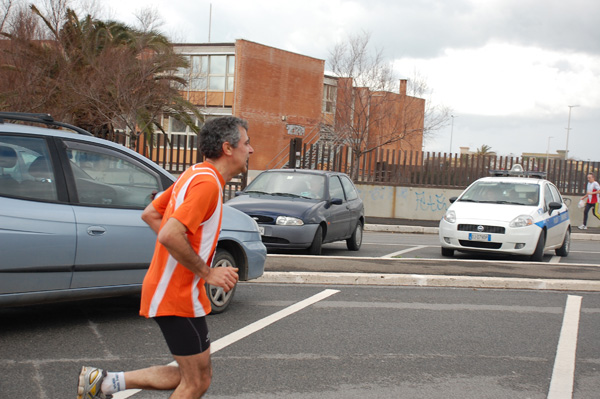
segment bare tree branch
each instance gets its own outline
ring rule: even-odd
[[[350,36],[347,42],[336,44],[330,53],[329,66],[338,80],[335,119],[327,135],[333,143],[346,145],[351,148],[354,168],[351,172],[355,178],[362,156],[379,148],[402,142],[404,147],[418,146],[421,150],[425,100],[406,95],[406,83],[401,83],[394,73],[392,64],[386,61],[382,49],[371,49],[369,32],[362,32],[361,34]]]

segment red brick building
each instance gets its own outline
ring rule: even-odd
[[[249,134],[255,153],[250,159],[249,169],[256,171],[284,166],[288,159],[290,139],[301,138],[304,145],[317,142],[325,132],[335,132],[336,125],[343,116],[336,106],[340,96],[356,95],[369,89],[351,87],[351,81],[325,76],[325,61],[244,40],[238,40],[234,43],[183,44],[175,45],[176,50],[190,59],[190,68],[178,73],[190,83],[182,92],[183,96],[199,107],[202,113],[208,118],[225,115],[234,115],[249,121]],[[376,93],[371,97],[376,101],[393,98],[393,106],[385,111],[403,119],[409,104],[415,104],[421,116],[411,123],[411,130],[421,130],[409,140],[388,145],[389,149],[422,149],[422,108],[424,100],[406,102],[415,97],[406,96],[406,80],[398,93]],[[195,141],[195,135],[173,119],[164,119],[163,126],[169,135],[185,135],[192,146]],[[371,129],[369,140],[375,142],[386,128],[382,125]]]

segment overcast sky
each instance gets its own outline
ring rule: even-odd
[[[211,42],[232,42],[236,39],[244,39],[326,60],[334,45],[364,31],[371,33],[371,43],[386,55],[398,76],[411,78],[416,70],[433,90],[432,102],[445,104],[453,110],[454,121],[425,143],[424,150],[449,152],[452,135],[452,152],[457,152],[462,145],[474,150],[486,144],[500,155],[519,155],[523,152],[546,153],[548,146],[551,154],[566,148],[569,105],[579,105],[572,108],[568,144],[569,154],[576,159],[600,161],[600,1],[594,0],[345,0],[230,0],[226,1],[194,0],[107,0],[105,4],[114,18],[133,25],[135,11],[149,6],[158,11],[164,22],[161,29],[175,42],[203,43],[209,40],[209,20],[211,20]],[[212,19],[208,17],[212,3]]]

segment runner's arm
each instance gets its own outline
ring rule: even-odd
[[[158,212],[151,202],[144,210],[141,217],[144,222],[148,224],[153,231],[158,234],[159,229],[162,221],[163,215],[159,212]]]
[[[188,240],[187,235],[187,229],[185,225],[175,218],[169,218],[164,225],[158,234],[158,240],[179,263],[203,279],[209,284],[219,286],[225,289],[226,292],[234,287],[238,279],[237,268],[226,267],[213,268],[209,267],[193,249]]]

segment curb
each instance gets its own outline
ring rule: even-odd
[[[438,234],[439,230],[438,227],[413,226],[405,225],[388,225],[366,224],[363,231],[382,232],[417,234]],[[591,241],[600,241],[600,234],[572,233],[570,237],[574,240]]]
[[[583,291],[596,292],[600,291],[600,281],[588,280],[540,279],[510,278],[453,276],[433,275],[401,274],[361,273],[298,272],[297,272],[265,272],[262,277],[247,282],[254,284],[267,283],[300,284],[298,283],[340,285],[365,285],[388,286],[431,287],[466,288],[499,289],[555,290],[560,291]]]

